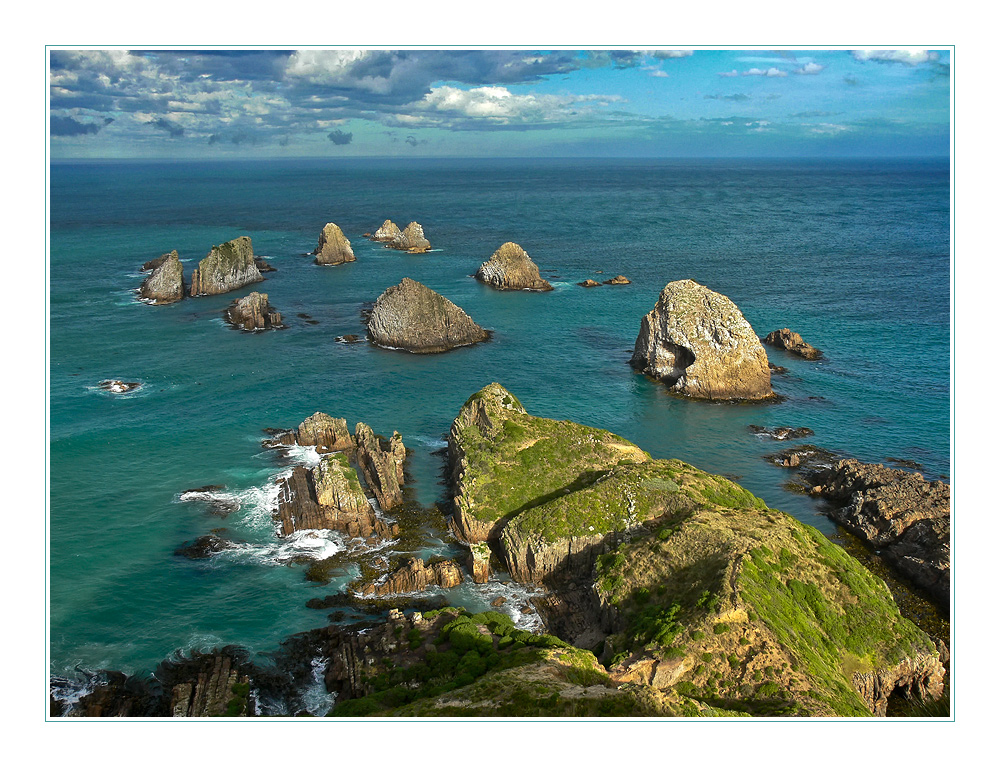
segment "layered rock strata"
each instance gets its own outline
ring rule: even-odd
[[[256,265],[250,237],[242,236],[233,240],[214,247],[193,272],[191,280],[190,295],[195,296],[220,294],[264,280]]]
[[[914,583],[925,589],[943,606],[950,604],[951,520],[950,487],[946,482],[926,480],[921,474],[874,464],[866,464],[854,459],[843,459],[830,468],[814,472],[808,478],[813,485],[812,492],[838,505],[829,515],[853,533],[874,546],[881,556]]]
[[[224,312],[224,317],[229,324],[239,329],[252,332],[262,330],[283,328],[282,317],[269,303],[267,293],[252,292],[246,296],[233,302]]]
[[[404,480],[403,466],[406,455],[405,447],[398,432],[394,432],[388,443],[384,445],[367,424],[357,423],[355,434],[355,440],[357,447],[357,462],[363,473],[367,484],[374,494],[381,508],[386,511],[403,503],[402,487]]]
[[[809,360],[821,359],[822,352],[804,341],[801,335],[787,328],[771,331],[762,342],[771,346],[785,350]]]
[[[487,340],[490,334],[474,322],[466,312],[446,298],[416,281],[405,277],[398,285],[390,287],[378,297],[367,320],[370,340],[379,346],[419,353],[437,353]]]
[[[550,283],[542,278],[537,266],[520,245],[512,242],[506,242],[495,251],[489,260],[483,263],[476,272],[475,278],[480,281],[500,290],[521,290],[548,291],[553,289]]]
[[[144,270],[151,269],[152,273],[144,280],[139,289],[139,294],[141,298],[155,305],[169,304],[181,300],[184,296],[183,267],[180,261],[178,252],[175,250],[143,265]]]
[[[387,218],[381,226],[377,229],[375,233],[367,236],[372,240],[378,242],[391,242],[401,233],[397,225]]]
[[[759,339],[736,305],[730,299],[691,280],[670,282],[663,290],[653,310],[643,317],[630,364],[642,372],[663,382],[675,392],[696,398],[716,400],[763,400],[773,396],[767,357]]]
[[[367,584],[362,589],[362,594],[366,595],[385,596],[423,591],[429,587],[452,588],[462,583],[463,577],[460,569],[453,561],[446,560],[428,564],[419,558],[413,557],[403,566],[388,576],[384,582],[377,584]]]
[[[315,263],[322,265],[336,265],[356,261],[350,242],[336,223],[327,223],[320,234],[318,244],[313,253],[315,257]]]
[[[273,437],[263,441],[263,446],[268,448],[297,445],[317,447],[317,453],[340,452],[353,452],[357,445],[347,426],[346,419],[332,417],[322,412],[316,412],[304,420],[296,429],[275,431]]]
[[[387,247],[405,251],[416,254],[423,253],[429,250],[431,246],[424,234],[422,226],[416,222],[410,222],[403,231],[396,234],[386,242]]]

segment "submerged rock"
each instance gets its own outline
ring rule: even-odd
[[[208,255],[200,261],[192,275],[190,292],[191,296],[220,294],[263,280],[255,262],[251,240],[248,236],[242,236],[212,248]]]
[[[236,300],[225,310],[224,315],[227,322],[236,328],[246,331],[253,331],[284,328],[281,316],[269,303],[267,293],[252,292],[246,296]]]
[[[416,222],[410,222],[403,231],[398,233],[386,242],[387,247],[400,250],[404,250],[413,254],[423,253],[429,250],[431,246],[424,234],[422,226]]]
[[[951,519],[950,486],[942,481],[928,481],[919,473],[846,459],[829,468],[810,474],[814,493],[838,505],[829,515],[837,522],[876,548],[880,555],[912,582],[925,589],[944,607],[950,605],[950,523]]]
[[[213,533],[199,537],[192,541],[186,541],[174,551],[174,555],[194,559],[206,559],[225,550],[238,548],[238,544]]]
[[[746,428],[752,433],[761,436],[765,436],[775,440],[781,441],[791,439],[798,439],[814,435],[813,430],[807,427],[791,428],[793,427],[765,427],[757,425],[750,425]]]
[[[336,265],[356,261],[350,242],[336,223],[327,223],[320,234],[318,244],[313,253],[315,257],[315,263],[323,265]]]
[[[143,269],[151,268],[152,272],[143,282],[138,292],[141,298],[155,305],[169,304],[180,300],[184,297],[183,267],[180,261],[178,252],[175,250],[143,265]]]
[[[388,288],[376,301],[367,320],[370,339],[379,346],[419,353],[437,353],[487,340],[490,334],[478,325],[459,306],[418,282],[405,277],[400,284]]]
[[[670,282],[663,290],[653,310],[643,317],[630,364],[642,372],[663,382],[674,391],[695,398],[718,400],[760,400],[773,397],[767,357],[759,339],[740,311],[730,299],[691,280]]]
[[[103,390],[115,393],[127,393],[140,388],[142,384],[139,382],[127,382],[115,379],[99,381],[98,387]]]
[[[809,360],[814,360],[822,358],[822,352],[804,341],[801,335],[786,328],[773,331],[764,338],[763,342],[774,347],[783,349]]]
[[[506,242],[495,251],[489,260],[481,265],[475,275],[476,279],[500,290],[523,290],[548,291],[553,289],[549,282],[541,278],[538,268],[521,246],[512,242]]]

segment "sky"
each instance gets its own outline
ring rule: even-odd
[[[197,159],[327,157],[707,157],[948,156],[951,143],[951,50],[713,50],[328,49],[315,47],[296,50],[248,49],[48,49],[50,159],[101,158]]]

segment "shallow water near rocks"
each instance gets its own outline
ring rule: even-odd
[[[426,506],[444,498],[442,445],[455,414],[470,395],[493,380],[504,384],[534,414],[610,429],[658,457],[674,457],[735,479],[771,505],[831,534],[835,530],[813,499],[783,489],[792,473],[763,459],[792,443],[751,434],[750,425],[811,428],[810,443],[867,461],[916,460],[928,477],[950,476],[950,320],[949,175],[947,162],[535,161],[336,161],[229,163],[56,163],[51,169],[50,339],[50,672],[69,677],[79,668],[147,672],[173,652],[238,643],[256,654],[272,651],[290,634],[325,625],[326,613],[305,607],[307,601],[347,587],[351,573],[324,585],[304,578],[310,556],[344,545],[334,535],[295,542],[277,540],[269,512],[274,480],[293,463],[314,460],[306,451],[287,459],[259,446],[266,427],[292,427],[317,410],[404,436],[415,498]],[[814,363],[768,348],[770,360],[788,371],[772,377],[779,404],[731,405],[688,401],[631,370],[627,364],[641,320],[668,281],[691,278],[733,299],[759,335],[788,326],[826,354]],[[494,335],[491,341],[439,355],[413,355],[335,339],[365,333],[359,310],[405,276],[420,281],[454,301]],[[215,245],[242,235],[277,269],[262,283],[223,295],[152,307],[137,300],[141,263],[177,248],[189,271]],[[546,275],[559,274],[551,293],[499,293],[469,277],[505,241],[519,242]],[[221,321],[224,307],[252,290],[264,291],[290,327],[280,332],[235,333]],[[385,220],[421,222],[434,250],[418,256],[390,250],[361,238]],[[325,222],[338,223],[352,243],[358,261],[338,267],[315,266],[310,255]],[[175,548],[220,527],[242,547],[201,561],[172,555]],[[220,484],[235,508],[220,518],[210,502],[178,499],[185,490]],[[482,610],[508,586],[493,585],[480,593],[470,584],[451,598]],[[632,284],[579,288],[576,282],[624,274]],[[98,388],[107,379],[142,383],[123,395]],[[436,540],[420,553],[449,553],[451,540]]]

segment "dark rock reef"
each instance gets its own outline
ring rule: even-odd
[[[950,603],[951,527],[950,485],[940,481],[928,481],[921,474],[874,464],[866,464],[853,459],[843,459],[830,468],[814,472],[807,478],[813,485],[812,492],[838,505],[830,514],[834,520],[876,548],[880,555],[911,581],[929,592],[939,604],[947,607]]]
[[[256,265],[251,240],[248,236],[242,236],[212,248],[208,255],[200,261],[192,275],[190,292],[192,296],[221,294],[263,280],[260,272]]]
[[[763,340],[763,343],[785,350],[809,360],[821,359],[823,353],[804,341],[801,335],[786,328],[770,332]]]
[[[281,315],[269,303],[267,293],[252,292],[244,297],[236,300],[224,311],[224,318],[229,324],[238,329],[251,332],[262,330],[284,328]]]
[[[367,322],[370,340],[379,346],[419,353],[437,353],[487,340],[490,334],[478,325],[457,305],[420,283],[405,277],[398,285],[389,288],[377,298]]]
[[[181,300],[184,296],[183,267],[180,261],[178,252],[175,250],[143,265],[143,270],[152,270],[151,274],[144,280],[139,289],[139,294],[141,298],[155,305],[169,304]]]
[[[118,394],[130,392],[141,388],[141,382],[130,382],[114,379],[100,381],[97,386],[103,390]]]
[[[782,441],[792,439],[800,439],[814,434],[813,430],[807,427],[800,427],[796,428],[788,427],[765,427],[757,425],[751,425],[746,428],[752,433],[761,436],[765,436],[775,440]]]
[[[736,305],[728,298],[691,280],[680,280],[666,285],[652,311],[643,317],[630,364],[642,372],[663,382],[675,392],[696,398],[716,400],[761,400],[773,397],[767,357],[759,339]]]
[[[317,247],[313,252],[316,264],[325,265],[336,265],[356,261],[350,242],[336,223],[327,223],[320,234]]]
[[[537,266],[520,245],[512,242],[506,242],[497,249],[490,258],[480,266],[475,275],[476,279],[499,290],[519,290],[548,291],[553,289],[550,283],[541,277]]]

